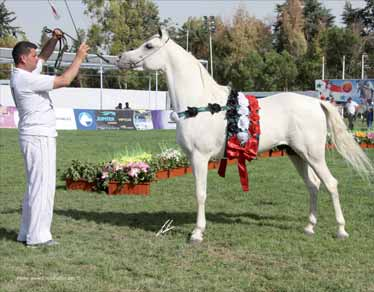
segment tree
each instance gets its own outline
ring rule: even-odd
[[[333,79],[334,78],[338,78],[341,76],[342,68],[342,64],[343,56],[347,57],[346,58],[346,68],[347,76],[351,75],[352,78],[357,78],[357,64],[360,64],[361,60],[359,59],[361,58],[360,54],[362,51],[362,44],[360,36],[355,33],[351,30],[342,28],[335,27],[325,31],[321,38],[321,42],[326,58],[327,78]]]
[[[90,45],[96,47],[104,43],[108,46],[108,53],[116,55],[125,50],[137,47],[147,38],[157,33],[159,25],[158,8],[154,3],[148,0],[142,0],[134,1],[130,0],[116,1],[90,0],[82,0],[87,6],[86,12],[95,22],[89,30],[88,37]]]
[[[5,1],[0,3],[0,47],[4,47],[13,48],[17,41],[17,33],[24,39],[24,33],[17,26],[13,26],[12,23],[16,18],[15,13],[8,10],[5,5]],[[0,79],[5,79],[9,78],[10,69],[10,65],[5,64],[1,64],[0,67],[1,72],[0,73]]]
[[[274,25],[274,29],[275,45],[278,52],[281,52],[285,50],[289,52],[292,56],[299,57],[305,54],[307,50],[307,43],[303,32],[304,26],[304,16],[302,10],[301,4],[299,0],[288,0],[283,5],[277,5],[277,9],[278,15],[276,24]]]
[[[304,22],[304,30],[305,38],[310,45],[316,37],[318,37],[321,32],[328,28],[330,28],[333,26],[335,17],[331,14],[330,9],[326,9],[318,0],[304,0],[304,6],[303,13],[305,21]]]
[[[109,54],[114,55],[118,55],[124,51],[137,47],[142,44],[144,40],[157,33],[159,26],[158,8],[152,1],[146,0],[120,0],[111,1],[97,0],[82,0],[86,5],[86,12],[94,21],[88,32],[88,44],[92,47],[92,51],[104,51]],[[148,77],[143,72],[123,71],[115,71],[103,80],[107,86],[113,88],[125,88],[129,87],[136,88],[145,88],[145,84],[148,84]]]
[[[19,27],[13,26],[11,24],[16,18],[15,13],[13,12],[8,11],[8,10],[5,5],[5,0],[0,4],[0,37],[8,36],[11,35],[15,37],[16,37],[17,32],[19,32]]]

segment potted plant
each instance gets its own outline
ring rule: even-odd
[[[63,173],[63,178],[66,182],[66,188],[69,190],[80,190],[91,191],[96,188],[96,184],[97,178],[100,172],[99,167],[95,164],[81,161],[77,160],[73,160],[71,165]]]
[[[154,178],[154,171],[147,162],[131,162],[126,164],[122,164],[114,160],[104,165],[101,172],[101,185],[105,190],[106,188],[109,195],[126,194],[137,194],[146,195],[150,194],[150,183]]]
[[[158,169],[159,171],[163,171],[168,170],[168,175],[169,177],[180,176],[184,175],[186,171],[185,172],[185,167],[188,162],[188,159],[182,153],[180,150],[172,148],[168,148],[163,150],[159,155],[158,153],[155,157],[156,162],[157,160]]]

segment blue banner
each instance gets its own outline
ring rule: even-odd
[[[96,117],[95,110],[75,109],[74,108],[74,112],[76,123],[78,130],[96,130]]]

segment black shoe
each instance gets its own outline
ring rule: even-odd
[[[58,245],[59,243],[57,241],[53,240],[49,240],[49,241],[43,243],[31,244],[26,244],[27,247],[32,248],[46,247]]]

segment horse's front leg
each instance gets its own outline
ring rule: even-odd
[[[195,188],[197,203],[197,220],[196,225],[191,235],[190,242],[193,243],[199,243],[203,241],[203,234],[205,230],[206,226],[205,209],[205,202],[207,195],[206,188],[207,190],[207,180],[208,164],[209,158],[198,152],[192,153],[191,161],[193,170],[193,174],[195,178]]]

